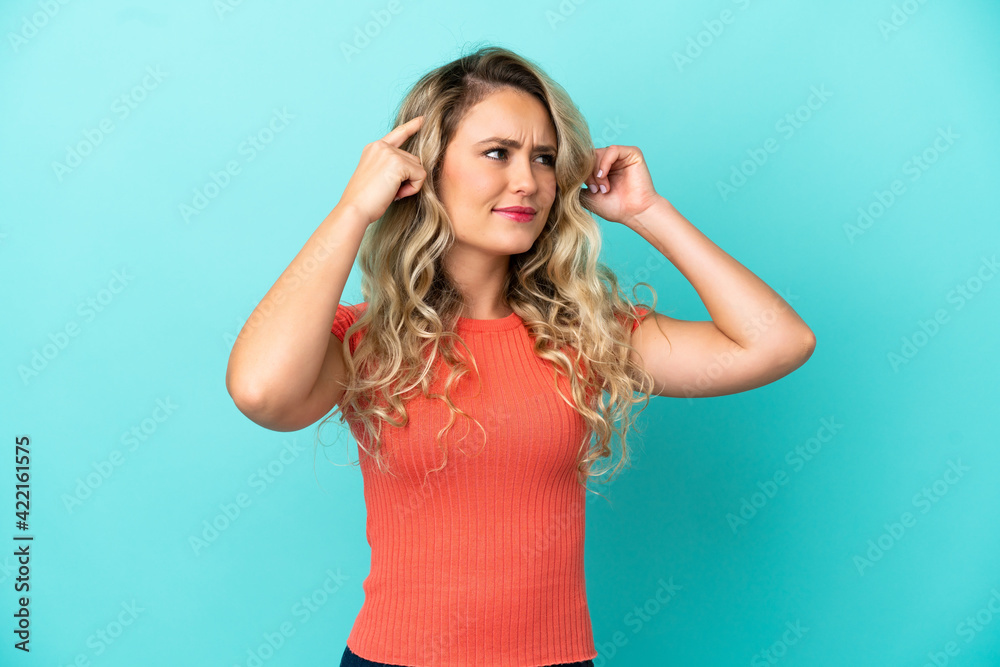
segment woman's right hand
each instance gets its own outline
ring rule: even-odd
[[[395,128],[382,138],[366,145],[362,151],[360,162],[344,190],[340,203],[356,210],[370,224],[382,216],[393,200],[417,193],[423,185],[427,175],[418,158],[400,147],[405,140],[416,133],[423,124],[424,116],[418,116]]]

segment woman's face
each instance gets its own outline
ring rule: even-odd
[[[505,88],[492,94],[470,109],[460,123],[445,152],[438,189],[439,195],[451,219],[456,238],[453,250],[486,256],[507,256],[528,251],[543,229],[556,195],[556,177],[554,165],[556,152],[556,132],[545,106],[535,97],[520,90]],[[533,216],[517,219],[503,215],[495,209],[518,207],[534,209]]]

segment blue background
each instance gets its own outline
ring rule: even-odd
[[[998,254],[1000,6],[988,0],[810,3],[784,1],[491,3],[389,2],[70,2],[44,0],[0,5],[0,165],[0,276],[3,280],[2,381],[3,486],[8,521],[0,560],[1,664],[242,665],[284,622],[295,631],[264,665],[336,665],[361,602],[369,562],[360,470],[340,464],[357,458],[357,446],[339,424],[330,424],[314,461],[315,427],[284,434],[257,427],[235,408],[223,382],[231,345],[253,308],[337,201],[366,144],[384,135],[401,95],[421,74],[484,42],[504,45],[534,60],[567,89],[590,123],[596,145],[636,144],[646,156],[657,190],[712,240],[782,294],[818,336],[817,350],[806,365],[780,381],[740,395],[692,400],[655,397],[640,417],[635,466],[609,488],[614,503],[589,503],[586,565],[598,665],[925,665],[1000,665],[1000,571],[997,324],[1000,283],[989,264]],[[628,286],[645,279],[658,291],[658,311],[685,319],[709,319],[697,294],[680,273],[631,229],[603,221],[603,258]],[[31,654],[14,651],[14,438],[31,437]],[[240,168],[193,216],[181,213],[231,160]],[[57,168],[89,136],[101,138],[73,169]],[[200,549],[190,543],[212,521],[228,526]],[[342,300],[360,301],[360,271],[354,269]],[[250,499],[228,523],[222,508]],[[665,605],[660,587],[671,581],[677,590]],[[277,112],[288,122],[267,135]],[[251,135],[270,141],[250,151]]]

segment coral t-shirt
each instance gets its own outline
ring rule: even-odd
[[[435,436],[448,423],[449,411],[444,401],[419,395],[405,403],[410,422],[404,427],[382,426],[383,453],[396,477],[379,471],[372,458],[359,448],[367,516],[367,537],[371,550],[371,569],[363,584],[365,599],[346,642],[352,651],[366,660],[401,665],[508,667],[552,665],[596,658],[584,576],[585,490],[576,477],[581,444],[593,437],[579,413],[558,394],[552,364],[534,355],[532,340],[519,315],[491,320],[460,318],[455,328],[478,363],[481,388],[478,392],[474,369],[451,388],[454,403],[480,421],[488,436],[484,446],[483,431],[460,414],[444,437],[449,456],[445,468],[423,475],[444,461]],[[331,331],[340,339],[368,304],[339,305]],[[569,379],[558,377],[559,391],[572,401]],[[345,417],[356,439],[365,436],[346,412]],[[441,376],[432,381],[431,392],[445,393]],[[352,335],[352,352],[363,332]],[[640,317],[649,309],[636,307]]]

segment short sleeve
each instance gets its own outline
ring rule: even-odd
[[[640,323],[644,320],[646,315],[650,312],[650,308],[642,305],[636,305],[636,312],[639,317],[639,321],[632,324],[632,330],[633,334],[638,327]]]
[[[347,330],[350,326],[354,324],[367,307],[366,303],[352,305],[338,304],[338,306],[333,324],[330,332],[342,341]],[[353,351],[358,339],[358,333],[352,339],[351,351]]]
[[[642,304],[637,304],[634,311],[639,318],[639,321],[632,321],[632,327],[631,331],[634,333],[640,323],[651,310],[649,307]],[[622,316],[619,318],[623,325],[624,325],[629,318]]]

